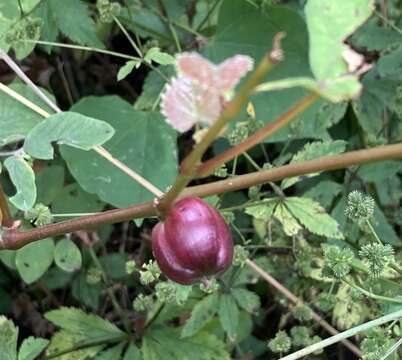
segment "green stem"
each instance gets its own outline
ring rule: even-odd
[[[122,24],[118,19],[117,17],[113,16],[113,19],[119,27],[120,29],[126,37],[132,46],[138,54],[140,58],[143,58],[143,55],[141,51],[132,38],[128,32]]]
[[[383,301],[395,303],[400,304],[402,304],[402,299],[399,299],[391,298],[375,294],[368,291],[361,287],[348,281],[343,279],[342,281],[351,287],[359,291],[368,297],[373,299]]]
[[[402,309],[392,313],[371,321],[365,323],[357,326],[338,334],[328,338],[315,344],[308,346],[302,349],[284,357],[280,360],[296,360],[315,352],[316,351],[324,348],[343,340],[353,336],[359,333],[394,320],[402,318]]]
[[[106,286],[106,290],[112,302],[112,304],[117,314],[119,315],[128,334],[132,333],[129,319],[124,311],[121,307],[112,289],[108,286],[109,284],[108,278],[92,246],[91,245],[88,249],[92,259],[94,263],[97,268],[101,273],[102,279]]]
[[[216,0],[214,4],[212,5],[208,11],[208,12],[204,18],[197,27],[196,31],[200,31],[205,24],[210,18],[210,17],[215,10],[217,6],[220,2],[222,0]]]
[[[92,347],[101,345],[118,343],[124,341],[129,341],[130,339],[129,335],[123,334],[124,335],[119,335],[112,337],[108,337],[101,339],[79,341],[69,348],[65,349],[59,351],[46,356],[42,359],[47,360],[54,359],[66,354],[80,350]]]
[[[144,326],[144,330],[150,327],[152,324],[157,318],[161,312],[164,307],[164,303],[162,302],[157,302],[156,306],[155,306],[153,311],[148,318]]]

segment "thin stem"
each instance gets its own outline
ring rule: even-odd
[[[96,267],[100,272],[104,283],[106,286],[106,290],[112,302],[114,309],[121,319],[128,334],[132,334],[131,328],[130,321],[125,312],[121,307],[113,291],[109,286],[109,281],[107,275],[102,266],[92,246],[91,245],[88,249],[91,257]]]
[[[196,30],[199,31],[200,31],[205,24],[210,18],[210,17],[215,10],[217,6],[220,2],[222,0],[216,0],[212,6],[208,11],[206,15],[203,19],[198,25]]]
[[[204,153],[229,121],[235,117],[239,113],[253,91],[267,73],[274,68],[279,59],[275,58],[271,55],[264,56],[257,69],[253,72],[248,80],[225,109],[217,121],[213,124],[200,142],[195,147],[189,155],[185,158],[181,164],[181,172],[169,192],[163,198],[158,207],[161,214],[166,214],[170,208],[175,199],[197,174],[197,169]]]
[[[67,48],[92,52],[96,52],[105,54],[113,56],[130,60],[142,61],[142,59],[138,57],[133,56],[121,53],[103,49],[92,47],[78,45],[53,42],[37,40],[30,40],[26,39],[28,40],[21,40],[21,41],[29,43],[33,43],[41,45],[53,46],[56,47]]]
[[[122,334],[124,335],[119,335],[102,339],[88,340],[78,342],[69,348],[53,353],[44,357],[43,359],[46,360],[54,359],[66,354],[80,350],[100,345],[118,343],[124,341],[129,341],[130,337],[126,334]]]
[[[384,296],[378,295],[370,292],[359,286],[355,284],[353,284],[347,280],[343,279],[342,281],[346,284],[355,289],[359,291],[368,297],[373,299],[382,301],[400,304],[402,304],[402,299],[391,298]]]
[[[392,354],[398,347],[402,345],[402,338],[400,338],[397,342],[388,349],[386,353],[382,356],[380,360],[384,360],[388,358],[388,356]]]
[[[68,213],[64,214],[52,214],[52,217],[79,217],[92,215],[96,214],[100,214],[98,213]]]
[[[310,106],[318,99],[318,95],[314,94],[310,94],[297,103],[285,113],[249,137],[243,142],[235,146],[207,161],[200,165],[198,171],[198,176],[203,177],[209,176],[215,169],[220,167],[223,164],[231,160],[236,156],[244,152],[258,144],[282,128]]]
[[[303,304],[303,301],[292,293],[279,282],[250,259],[246,259],[246,264],[269,284],[277,290],[295,305],[299,305]],[[340,333],[327,322],[318,314],[310,308],[310,310],[314,320],[323,328],[331,334],[336,335]],[[359,357],[362,355],[361,352],[354,344],[347,340],[342,339],[341,342]]]
[[[5,157],[18,155],[22,153],[24,149],[20,148],[19,149],[7,151],[0,151],[0,157]],[[0,82],[0,89],[2,84]]]
[[[117,17],[113,16],[113,19],[119,27],[120,29],[126,37],[132,46],[138,54],[140,58],[143,58],[143,55],[141,51],[132,38],[128,32],[122,24],[118,19]]]
[[[359,333],[394,320],[402,318],[402,309],[392,313],[371,321],[365,323],[357,326],[338,334],[317,343],[306,347],[298,351],[284,357],[280,360],[296,360],[315,352],[316,351],[337,343],[337,342],[342,341]]]
[[[402,157],[402,143],[390,145],[380,146],[370,149],[357,150],[337,155],[326,156],[318,159],[290,164],[271,169],[248,174],[231,177],[227,179],[187,188],[180,196],[194,196],[203,197],[230,192],[273,181],[278,181],[285,178],[325,171],[341,169],[356,165],[360,165],[385,160],[397,159]],[[13,250],[18,249],[31,242],[42,239],[89,228],[93,228],[105,224],[115,223],[157,215],[154,203],[152,201],[125,208],[106,211],[98,214],[61,222],[25,231],[11,230],[4,230],[0,237],[0,249],[8,249]]]
[[[144,326],[143,330],[144,330],[150,327],[152,324],[157,318],[161,312],[164,307],[165,304],[162,302],[157,302],[157,303],[152,313],[147,320]]]

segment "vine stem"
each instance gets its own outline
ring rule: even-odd
[[[113,16],[113,20],[115,21],[118,26],[130,43],[135,50],[138,54],[140,58],[143,58],[143,55],[141,51],[132,38],[128,32],[116,16]]]
[[[187,188],[181,193],[180,197],[193,196],[204,197],[239,190],[272,181],[278,181],[285,178],[332,170],[342,169],[354,165],[359,165],[384,160],[402,158],[402,143],[380,146],[370,149],[358,150],[336,155],[327,156],[298,163],[293,163],[267,170],[231,177],[227,179]],[[0,249],[18,249],[31,242],[45,238],[99,226],[103,224],[119,222],[158,215],[153,202],[151,201],[129,207],[105,211],[101,213],[61,222],[25,231],[3,229],[0,235]]]
[[[328,338],[315,344],[308,346],[302,349],[284,357],[280,360],[296,360],[308,355],[316,351],[324,348],[346,339],[359,333],[367,330],[374,327],[379,326],[391,321],[402,318],[402,309],[392,313],[362,324],[357,326],[338,334]]]
[[[282,52],[280,48],[280,39],[285,35],[279,32],[274,39],[274,43],[273,50],[263,58],[257,68],[250,76],[248,80],[240,89],[233,99],[223,111],[221,115],[218,119],[209,129],[203,138],[194,148],[191,152],[182,162],[180,166],[180,173],[172,187],[162,199],[157,206],[161,215],[166,215],[170,209],[171,205],[184,189],[197,175],[197,169],[200,165],[201,159],[205,152],[211,144],[221,132],[228,123],[231,120],[237,116],[255,88],[267,74],[282,58]]]
[[[2,185],[0,183],[0,226],[11,227],[13,223],[13,221],[8,204]]]
[[[277,290],[282,294],[295,305],[300,305],[304,304],[303,301],[286,288],[278,281],[256,264],[256,263],[249,259],[247,259],[246,264],[255,272],[269,284]],[[319,325],[331,334],[336,335],[340,333],[333,327],[317,313],[309,307],[313,318]],[[358,356],[361,357],[362,355],[361,351],[352,343],[348,340],[342,339],[341,342],[350,350]]]
[[[205,177],[211,175],[215,170],[225,163],[235,158],[238,154],[243,153],[258,144],[271,135],[286,125],[298,115],[301,113],[314,103],[319,97],[317,94],[310,94],[301,100],[285,113],[272,122],[268,124],[249,137],[244,141],[209,160],[200,165],[197,172],[197,177]]]
[[[94,146],[93,150],[129,176],[157,197],[161,197],[164,193],[147,180],[116,158],[102,146]],[[45,118],[46,118],[52,115],[29,100],[2,83],[0,83],[0,91],[2,91],[13,98]],[[13,64],[13,71],[16,65],[19,70],[20,71],[16,74],[21,77],[23,81],[27,83],[38,96],[46,99],[46,104],[52,104],[51,107],[58,113],[63,112],[35,85],[29,79],[10,58]],[[0,59],[1,57],[1,50],[0,48]],[[11,66],[8,60],[6,62]],[[21,71],[23,75],[19,75]]]

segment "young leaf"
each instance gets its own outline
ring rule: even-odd
[[[207,322],[214,316],[217,310],[218,304],[218,296],[214,293],[207,296],[200,301],[195,305],[193,309],[190,317],[182,329],[181,333],[181,337],[184,338],[192,336],[202,329]]]
[[[250,313],[254,313],[257,309],[258,310],[261,304],[259,296],[253,292],[248,290],[244,288],[233,288],[231,292],[236,301],[239,306],[245,310]]]
[[[307,143],[299,152],[294,155],[290,163],[297,163],[303,161],[315,159],[324,156],[330,155],[339,154],[345,151],[346,142],[342,140],[336,140],[334,141],[328,141]],[[300,180],[318,175],[320,173],[314,173],[306,175],[288,178],[282,181],[281,186],[282,189],[285,189],[291,186]]]
[[[110,125],[103,121],[92,118],[73,112],[62,112],[51,116],[37,125],[30,131],[25,140],[24,146],[24,150],[32,156],[38,159],[52,159],[54,152],[51,142],[56,142],[59,144],[64,144],[84,150],[89,150],[97,145],[101,145],[111,138],[114,134],[114,130]]]
[[[31,336],[31,337],[26,338],[23,342],[19,350],[18,356],[18,360],[34,360],[46,347],[49,343],[50,342],[46,339],[40,338],[35,338]]]
[[[190,355],[192,360],[229,360],[230,356],[225,349],[225,345],[213,335],[206,332],[200,332],[196,335],[192,337],[180,338],[179,331],[172,328],[164,327],[166,328],[150,329],[143,339],[142,354],[143,352],[143,360],[160,360],[158,359],[168,360],[187,359]]]
[[[247,207],[245,210],[245,213],[252,216],[257,219],[262,220],[268,220],[273,214],[276,205],[276,201],[267,201],[266,203],[259,205]]]
[[[35,175],[31,167],[25,160],[22,156],[11,156],[4,161],[4,165],[7,169],[12,182],[16,188],[17,193],[9,199],[12,204],[21,210],[26,211],[32,208],[35,203],[37,194],[36,192]]]
[[[285,205],[296,219],[311,232],[318,235],[333,238],[342,239],[343,235],[339,228],[339,224],[329,215],[325,211],[320,204],[308,198],[290,197],[286,198]]]
[[[98,316],[86,313],[79,309],[75,308],[62,307],[59,309],[50,311],[45,314],[45,318],[57,326],[72,333],[85,335],[88,337],[109,337],[113,335],[119,335],[123,334],[122,331],[110,322]]]
[[[227,332],[230,337],[233,337],[237,335],[237,330],[239,318],[239,310],[237,306],[236,302],[234,298],[231,294],[221,294],[219,301],[219,308],[218,312],[221,325],[223,329]]]
[[[123,360],[142,360],[142,356],[140,350],[132,343],[130,343],[130,344],[126,351],[124,355]]]
[[[141,63],[141,61],[137,60],[129,60],[131,61],[127,61],[126,64],[121,67],[118,72],[117,76],[117,80],[119,81],[123,79],[129,75],[135,67],[137,69],[140,67]]]
[[[30,284],[36,281],[43,275],[53,262],[54,250],[54,244],[53,239],[46,239],[31,243],[20,249],[17,252],[15,261],[19,274],[26,284]]]
[[[60,240],[57,244],[55,248],[54,259],[57,266],[61,269],[67,272],[73,272],[81,268],[82,262],[82,258],[81,253],[79,249],[75,243],[69,239],[65,238],[65,239]]]
[[[89,13],[87,4],[80,0],[70,0],[61,2],[58,0],[48,0],[49,5],[54,19],[62,33],[72,40],[80,44],[101,48],[104,47],[101,41],[97,38],[95,25]]]
[[[153,61],[161,65],[167,65],[172,64],[175,62],[175,58],[167,53],[161,51],[160,48],[156,47],[151,47],[145,55],[144,60],[149,63]]]
[[[13,323],[12,321],[3,316],[0,316],[0,353],[3,360],[17,360],[17,349],[18,329]]]

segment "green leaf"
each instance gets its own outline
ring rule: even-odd
[[[147,75],[144,82],[141,94],[139,96],[136,100],[134,107],[138,110],[154,110],[159,101],[162,92],[164,88],[166,83],[164,79],[155,71],[150,71]],[[165,76],[169,78],[173,76],[175,72],[173,66],[166,66],[159,69]]]
[[[36,174],[37,200],[37,202],[42,204],[47,205],[51,204],[62,190],[64,185],[65,179],[65,171],[63,166],[57,165],[53,165],[42,168]]]
[[[59,241],[55,247],[54,258],[56,265],[61,269],[67,272],[72,272],[76,271],[80,269],[82,264],[82,258],[80,250],[77,246],[72,240],[66,238]]]
[[[0,253],[0,259],[5,265],[11,269],[16,270],[15,259],[17,251],[15,250],[1,250]]]
[[[238,307],[234,298],[231,294],[221,294],[219,301],[219,311],[218,309],[219,319],[223,329],[227,332],[230,337],[235,337],[237,334],[237,330],[239,318],[239,311]]]
[[[164,191],[173,182],[177,173],[177,161],[176,138],[175,132],[164,121],[160,114],[152,112],[142,112],[134,110],[130,104],[115,96],[89,97],[83,99],[72,108],[76,111],[108,121],[115,128],[116,134],[110,141],[105,144],[105,148],[115,157],[159,188]],[[106,160],[93,152],[86,152],[62,146],[61,151],[62,155],[66,162],[71,173],[86,192],[97,194],[104,201],[118,207],[123,207],[153,199],[154,195],[133,180]]]
[[[339,154],[345,151],[346,146],[346,142],[342,140],[337,140],[333,141],[312,142],[305,145],[302,150],[295,154],[290,162],[291,163],[296,163],[304,161],[311,160],[325,156]],[[288,178],[282,181],[281,186],[282,189],[285,189],[293,185],[300,180],[318,175],[321,173],[313,173],[301,176]]]
[[[289,236],[293,236],[297,234],[298,232],[302,230],[302,227],[293,215],[285,205],[284,203],[279,203],[275,209],[274,216],[282,225],[284,230],[285,234]]]
[[[106,255],[99,258],[101,264],[108,277],[113,280],[119,280],[124,278],[127,276],[126,267],[126,262],[128,259],[126,253],[110,253]]]
[[[149,49],[145,55],[144,60],[149,63],[153,62],[152,61],[157,63],[161,65],[167,65],[172,64],[175,62],[175,58],[169,54],[161,51],[159,47],[153,47]]]
[[[141,61],[139,60],[129,60],[131,61],[127,61],[119,70],[117,76],[117,80],[119,81],[123,79],[129,75],[135,67],[137,70],[141,64]]]
[[[124,343],[120,343],[120,344],[114,346],[108,349],[103,351],[100,353],[96,355],[95,360],[119,360],[122,354],[125,345]]]
[[[201,330],[205,325],[215,314],[217,310],[218,304],[218,298],[215,293],[205,297],[195,305],[191,313],[190,318],[186,322],[181,332],[181,337],[184,338],[192,336]]]
[[[343,235],[339,228],[339,224],[329,215],[325,211],[320,204],[308,198],[292,197],[287,197],[285,203],[285,205],[296,219],[311,232],[317,235],[333,238],[342,239]]]
[[[283,61],[270,72],[267,80],[290,79],[297,77],[305,77],[312,78],[308,57],[308,36],[305,22],[296,11],[284,6],[265,6],[263,11],[255,6],[251,1],[237,0],[224,0],[220,8],[219,18],[215,35],[209,39],[204,53],[212,62],[220,62],[231,56],[238,54],[252,55],[257,64],[270,48],[274,37],[279,31],[284,31],[287,35],[282,42],[285,57]],[[266,141],[272,142],[287,141],[291,138],[301,138],[305,137],[320,138],[327,136],[326,128],[341,119],[341,116],[335,119],[325,114],[318,114],[323,105],[329,102],[318,100],[294,120],[291,125],[286,126]],[[255,110],[257,118],[266,123],[270,123],[310,92],[299,88],[291,88],[279,92],[259,93],[251,97]],[[245,110],[243,116],[247,116]]]
[[[52,159],[54,152],[52,145],[53,141],[59,144],[65,144],[77,148],[85,150],[90,150],[95,146],[103,144],[113,136],[114,130],[110,125],[103,121],[92,118],[73,112],[64,112],[55,114],[38,124],[35,128],[30,131],[25,140],[24,149],[27,153],[36,158],[41,159]]]
[[[49,340],[41,338],[35,338],[31,336],[25,339],[24,340],[19,350],[18,359],[19,360],[34,360],[45,349],[49,343]]]
[[[306,17],[309,33],[309,57],[312,70],[317,80],[323,80],[340,76],[348,72],[348,65],[344,58],[344,52],[349,48],[344,43],[345,39],[350,35],[369,18],[374,9],[374,1],[370,0],[342,0],[335,2],[331,0],[309,0],[305,8]]]
[[[54,244],[53,239],[46,239],[31,243],[18,250],[16,256],[16,266],[21,277],[25,283],[30,284],[36,281],[43,275],[53,262],[54,250]]]
[[[189,359],[194,360],[229,360],[230,356],[225,349],[225,345],[212,334],[205,332],[200,332],[196,335],[192,337],[180,338],[179,333],[180,330],[166,327],[167,328],[150,329],[143,339],[142,351],[144,360],[175,360],[180,359],[185,360]]]
[[[104,47],[101,41],[97,38],[95,25],[90,16],[87,5],[80,0],[72,0],[60,2],[59,0],[48,0],[49,5],[55,21],[63,34],[75,42],[81,44],[100,48]]]
[[[12,321],[3,316],[0,316],[0,353],[2,357],[2,360],[17,360],[17,349],[18,329],[13,323]]]
[[[333,181],[325,180],[318,183],[318,184],[311,188],[303,194],[303,197],[311,198],[321,204],[325,208],[330,207],[334,198],[342,192],[342,185]]]
[[[50,345],[47,350],[47,355],[50,356],[56,354],[65,350],[68,350],[77,345],[92,339],[88,339],[86,335],[75,333],[70,332],[62,330],[55,333],[51,339]],[[91,359],[105,347],[105,345],[98,345],[75,351],[70,351],[63,355],[57,357],[57,360],[78,360]]]
[[[43,121],[43,117],[12,98],[8,95],[0,91],[0,147],[18,141],[23,140],[30,130],[34,128],[39,123]],[[26,85],[16,83],[9,86],[12,90],[25,97],[46,111],[51,113],[53,111],[39,99],[35,93]],[[54,100],[53,96],[43,89],[40,90],[44,91],[52,100]]]
[[[232,288],[231,292],[236,301],[239,306],[245,310],[250,313],[254,313],[255,311],[259,309],[260,305],[261,305],[260,298],[257,294],[244,288]]]
[[[140,350],[132,343],[130,343],[130,344],[126,351],[124,355],[123,360],[142,360],[142,356]]]
[[[17,208],[21,210],[26,211],[32,208],[35,203],[37,194],[36,192],[35,175],[33,170],[29,164],[25,160],[22,156],[13,156],[8,158],[4,161],[4,165],[7,169],[11,180],[15,187],[17,191],[15,195],[9,198],[10,202]]]
[[[86,275],[84,272],[80,272],[74,279],[72,285],[72,296],[78,301],[84,305],[89,307],[95,310],[99,308],[99,299],[101,294],[102,288],[102,283],[93,284],[89,284],[86,279]]]
[[[273,214],[276,205],[276,201],[267,201],[260,205],[256,205],[248,207],[245,209],[245,213],[252,216],[257,219],[262,220],[266,220],[270,219]]]
[[[393,176],[402,170],[402,161],[393,161],[389,160],[387,161],[383,161],[371,164],[368,164],[360,166],[356,174],[367,182],[378,182],[380,186],[383,181]]]
[[[113,335],[119,335],[123,334],[122,331],[110,322],[96,315],[86,313],[78,308],[68,307],[62,307],[59,309],[50,311],[45,314],[45,318],[57,326],[72,333],[84,335],[89,338],[94,337],[110,337]]]

